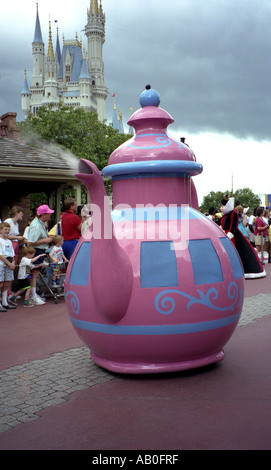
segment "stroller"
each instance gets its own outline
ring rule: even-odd
[[[37,279],[37,283],[36,285],[38,294],[42,297],[53,297],[55,303],[58,303],[59,298],[64,296],[64,287],[66,267],[64,262],[60,266],[60,285],[53,285],[53,263],[50,262],[49,257],[47,257],[44,263],[46,265],[41,271]]]

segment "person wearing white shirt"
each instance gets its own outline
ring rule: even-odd
[[[0,312],[4,312],[11,308],[16,308],[16,307],[8,303],[8,291],[10,284],[14,279],[14,271],[15,267],[14,256],[14,251],[11,240],[10,241],[8,237],[10,229],[10,225],[6,222],[0,223],[0,291],[2,291],[2,303],[0,303]]]
[[[9,239],[13,242],[12,243],[14,250],[15,255],[14,258],[15,266],[17,263],[19,247],[19,241],[23,241],[24,237],[20,235],[19,227],[19,223],[17,223],[23,219],[23,208],[18,206],[14,206],[10,211],[10,217],[5,220],[5,222],[9,223],[10,227]]]
[[[17,297],[22,294],[26,295],[25,296],[24,301],[24,307],[32,307],[35,305],[30,301],[31,285],[32,273],[32,269],[43,266],[41,257],[47,256],[44,254],[40,254],[35,257],[36,250],[32,246],[28,246],[23,248],[23,256],[20,262],[18,274],[19,290],[14,294],[10,297],[9,302],[13,305],[17,306]],[[39,260],[40,264],[35,266],[34,263]]]

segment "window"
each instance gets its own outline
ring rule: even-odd
[[[140,261],[140,282],[142,288],[161,287],[169,287],[178,286],[178,277],[176,256],[173,242],[169,241],[161,241],[157,242],[141,242]]]
[[[231,265],[233,273],[234,279],[238,279],[243,277],[244,275],[243,267],[240,260],[239,256],[236,251],[232,243],[227,236],[222,238],[220,238],[220,240],[228,255]]]
[[[74,260],[71,272],[70,279],[70,284],[81,286],[88,286],[88,281],[90,270],[91,248],[91,242],[83,242],[78,251]]]
[[[189,250],[194,273],[194,281],[196,285],[203,284],[209,284],[214,283],[223,282],[223,274],[221,264],[219,258],[211,240],[209,239],[203,239],[199,240],[189,240],[188,245]]]

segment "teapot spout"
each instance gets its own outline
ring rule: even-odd
[[[101,177],[100,173],[96,165],[87,160],[81,159],[79,161],[78,168],[79,172],[74,175],[83,183],[84,183],[90,195],[91,200],[92,204],[96,204],[100,207],[102,207],[103,201],[106,194],[103,181]]]
[[[79,160],[79,172],[75,176],[86,185],[90,195],[91,203],[100,213],[100,217],[93,217],[93,225],[91,241],[91,285],[93,292],[93,297],[97,308],[101,315],[107,320],[113,322],[120,321],[126,313],[130,300],[132,290],[133,278],[133,272],[130,260],[128,256],[120,246],[115,236],[114,232],[109,201],[104,186],[103,180],[97,167],[93,163],[86,160]],[[102,225],[97,229],[94,223],[99,223]],[[110,225],[111,230],[107,230]],[[105,232],[106,227],[106,237],[104,236]]]

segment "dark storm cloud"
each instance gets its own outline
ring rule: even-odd
[[[220,133],[229,133],[238,137],[251,137],[258,140],[271,139],[270,130],[271,108],[270,90],[271,70],[271,0],[169,0],[165,2],[161,0],[113,1],[103,0],[103,7],[106,14],[106,40],[104,48],[105,80],[110,93],[116,93],[117,105],[123,112],[123,121],[127,123],[131,106],[134,111],[139,108],[139,96],[149,82],[161,95],[161,105],[173,116],[175,123],[169,128],[194,133],[213,131]],[[22,35],[22,19],[17,17],[18,30],[15,23],[15,10],[11,7],[13,29],[7,26],[2,31],[0,73],[0,113],[15,110],[22,119],[20,108],[20,95],[23,85],[25,68],[27,68],[28,83],[32,84],[32,43],[34,31],[35,11],[30,15]],[[76,31],[80,33],[86,23],[86,10],[90,2],[81,2],[71,19],[60,18],[60,35],[65,32],[65,38],[74,36]],[[48,2],[39,1],[39,7],[44,41],[47,47],[48,28],[44,11]],[[113,101],[109,94],[107,105],[109,122],[112,115]],[[50,6],[53,17],[53,1]]]
[[[112,40],[107,45],[106,58],[108,77],[119,77],[119,70],[123,71],[119,85],[114,81],[113,89],[118,88],[119,102],[124,102],[129,110],[130,102],[136,110],[138,106],[138,96],[148,81],[161,95],[161,106],[166,108],[176,121],[172,128],[184,128],[191,132],[210,131],[227,132],[240,137],[252,136],[258,139],[270,139],[270,120],[271,114],[270,91],[271,53],[269,27],[271,16],[270,2],[242,1],[198,1],[184,2],[186,7],[181,8],[181,1],[172,9],[169,0],[167,9],[159,14],[140,16],[140,12],[124,20],[119,19],[118,27],[109,19],[108,32]],[[112,50],[116,50],[118,54],[112,54]]]

